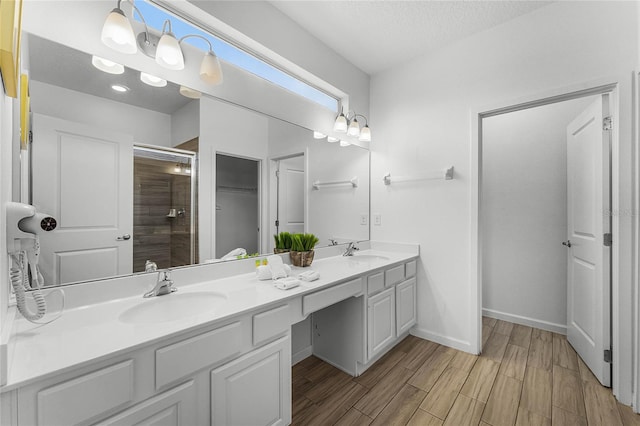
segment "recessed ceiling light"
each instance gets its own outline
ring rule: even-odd
[[[115,84],[110,87],[114,90],[114,91],[122,93],[129,91],[130,89],[126,86],[118,84]]]
[[[121,74],[125,72],[124,66],[120,64],[98,56],[92,55],[92,65],[98,69],[104,72],[112,74]]]

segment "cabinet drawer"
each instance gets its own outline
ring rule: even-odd
[[[394,267],[385,271],[385,283],[386,287],[390,287],[404,280],[405,269],[405,265],[400,265],[395,267]]]
[[[377,293],[381,291],[385,288],[384,281],[384,274],[385,273],[381,272],[374,275],[369,276],[367,279],[367,294],[372,295]]]
[[[414,277],[416,274],[417,262],[418,261],[414,260],[413,261],[407,262],[405,266],[405,277],[407,278]]]
[[[37,413],[39,425],[71,425],[85,422],[133,400],[133,390],[134,364],[132,359],[117,364],[40,391],[37,395]]]
[[[209,366],[240,353],[242,345],[242,328],[240,322],[235,322],[225,326],[156,350],[155,356],[156,360],[156,389],[160,388],[205,367]]]
[[[288,331],[290,327],[290,313],[288,305],[284,305],[265,312],[260,313],[253,316],[253,345],[256,346]]]
[[[305,316],[313,312],[353,296],[355,296],[362,292],[362,279],[360,278],[348,282],[334,286],[325,290],[322,290],[303,297],[303,315]]]

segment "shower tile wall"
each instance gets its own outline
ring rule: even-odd
[[[191,264],[190,251],[191,247],[190,200],[191,193],[190,184],[190,176],[173,174],[169,172],[175,165],[162,161],[136,158],[134,162],[134,219],[133,242],[133,260],[134,272],[144,271],[146,259],[157,263],[158,268],[166,268]],[[168,217],[169,209],[175,209],[178,214],[174,217]]]

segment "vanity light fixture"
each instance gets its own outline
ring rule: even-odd
[[[182,172],[182,168],[180,164],[178,162],[174,168],[174,172],[177,173],[178,173]]]
[[[330,136],[328,136],[327,139],[328,142],[333,143],[341,141],[337,138]]]
[[[123,74],[125,70],[123,65],[114,62],[98,56],[92,55],[92,65],[98,69],[104,72],[112,74]]]
[[[209,39],[199,34],[190,34],[183,37],[178,40],[173,33],[170,19],[165,20],[160,38],[151,33],[143,16],[132,0],[128,0],[143,22],[145,30],[136,37],[130,22],[120,7],[123,0],[117,0],[117,7],[112,10],[104,23],[101,38],[104,44],[119,52],[131,54],[136,53],[139,47],[142,52],[155,59],[156,63],[170,70],[181,70],[185,68],[184,56],[181,46],[182,41],[188,38],[195,37],[204,40],[208,45],[208,50],[204,55],[200,66],[199,75],[202,81],[211,85],[221,84],[223,78],[221,66],[218,58],[213,51],[213,45]]]
[[[195,99],[200,99],[202,94],[198,91],[185,86],[180,86],[179,93],[188,98]]]
[[[346,147],[351,145],[351,143],[347,141],[343,140],[340,140],[340,147]]]
[[[140,76],[140,80],[146,84],[155,87],[165,87],[167,84],[167,80],[163,79],[147,73],[141,71]]]
[[[317,131],[313,131],[313,138],[316,139],[322,139],[326,137],[328,136],[322,133]]]
[[[349,112],[345,115],[342,111],[336,118],[334,125],[334,131],[342,133],[347,133],[347,135],[354,137],[358,137],[358,140],[362,142],[371,142],[371,131],[368,125],[368,120],[364,115],[353,112]],[[365,125],[361,130],[357,117],[362,117],[365,121]]]

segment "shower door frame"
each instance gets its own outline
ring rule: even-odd
[[[195,256],[197,248],[195,245],[196,240],[195,236],[196,230],[196,221],[195,221],[197,212],[195,211],[194,204],[197,196],[196,189],[198,170],[198,153],[191,151],[174,148],[151,145],[134,143],[133,148],[133,156],[135,159],[135,152],[138,150],[187,158],[191,161],[190,186],[190,243],[190,265],[195,265]]]

